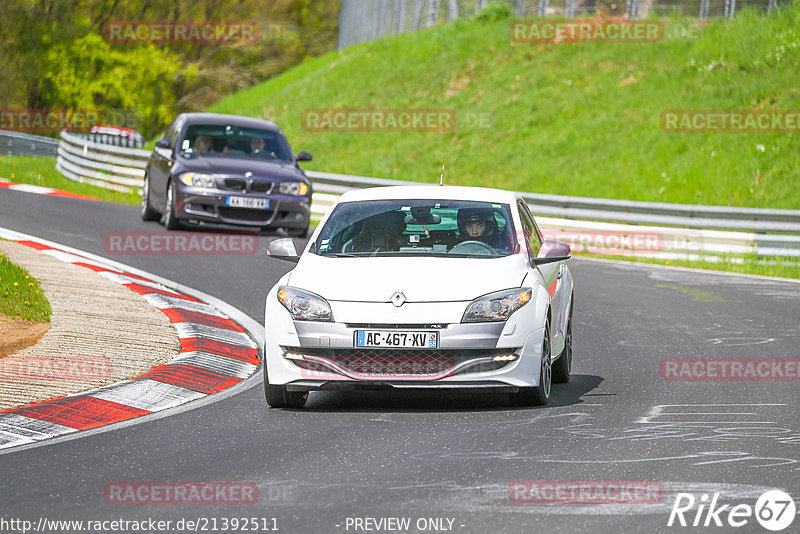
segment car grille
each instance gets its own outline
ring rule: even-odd
[[[269,194],[272,190],[274,184],[272,182],[260,181],[252,181],[250,190],[253,192]]]
[[[240,191],[245,191],[247,187],[247,183],[244,179],[232,178],[224,178],[224,185],[226,189]]]
[[[455,373],[451,373],[454,368],[469,361],[513,352],[509,349],[477,350],[472,349],[456,350],[386,349],[335,349],[289,348],[288,352],[314,358],[314,360],[304,360],[290,359],[294,364],[307,371],[313,376],[313,372],[338,372],[329,363],[344,369],[350,374],[358,378],[385,378],[400,377],[429,378],[443,375],[480,372],[495,370],[507,365],[508,361],[478,363],[467,366]]]
[[[220,206],[218,209],[220,216],[227,219],[234,219],[243,221],[268,223],[272,216],[272,212],[267,210],[257,209],[224,207]]]

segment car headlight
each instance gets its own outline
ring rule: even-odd
[[[189,186],[207,188],[216,188],[216,176],[212,174],[192,172],[185,172],[180,175],[179,178],[185,185]]]
[[[462,323],[476,322],[505,321],[511,315],[531,300],[532,294],[532,288],[522,288],[505,290],[478,297],[469,304],[462,318]]]
[[[303,182],[284,182],[279,184],[279,192],[282,194],[294,196],[302,196],[306,194],[308,190],[308,185]]]
[[[301,289],[284,286],[279,288],[277,298],[290,313],[295,320],[321,321],[333,321],[332,312],[330,307],[326,300],[318,295]]]

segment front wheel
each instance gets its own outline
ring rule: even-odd
[[[153,209],[150,204],[150,181],[148,176],[146,175],[144,180],[140,213],[142,221],[156,221],[160,218],[160,214]]]
[[[179,230],[182,226],[176,217],[175,194],[175,188],[174,184],[171,180],[167,187],[167,200],[164,217],[164,225],[167,230]]]
[[[565,341],[565,345],[561,355],[558,360],[554,363],[552,371],[554,383],[568,383],[570,379],[572,361],[573,357],[572,340],[572,331],[574,296],[570,303],[570,311],[566,328]]]
[[[271,408],[301,408],[307,403],[309,392],[300,392],[290,391],[284,386],[270,385],[268,376],[266,361],[263,361],[263,377],[266,401]]]
[[[541,406],[546,405],[549,399],[552,381],[552,367],[550,337],[550,320],[548,319],[545,328],[542,349],[542,360],[540,368],[539,387],[527,387],[519,388],[518,392],[510,394],[509,399],[512,405],[519,406]]]

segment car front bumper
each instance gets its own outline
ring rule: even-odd
[[[385,306],[394,308],[391,304],[369,303],[364,306],[363,316],[357,317],[350,313],[348,321],[334,322],[295,321],[277,300],[274,287],[267,297],[266,320],[265,366],[270,384],[287,386],[290,390],[375,389],[392,389],[491,388],[514,391],[521,387],[538,386],[544,328],[531,328],[531,325],[544,324],[536,319],[536,307],[523,307],[505,322],[472,323],[440,322],[388,324],[379,322],[381,315],[375,308]],[[355,346],[356,331],[366,329],[438,332],[438,347],[434,349],[360,348]],[[443,318],[460,317],[467,303],[438,303]],[[359,308],[358,304],[348,304],[348,308]],[[332,303],[335,318],[337,305]]]
[[[297,197],[285,195],[249,193],[245,195],[219,191],[202,192],[194,188],[187,188],[178,194],[176,200],[176,217],[181,221],[200,224],[217,224],[237,227],[302,229],[308,227],[311,214],[310,210],[311,200],[309,196]],[[225,206],[227,196],[243,196],[270,200],[268,209],[256,209]]]

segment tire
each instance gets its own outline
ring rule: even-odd
[[[142,194],[142,198],[140,214],[142,221],[156,221],[160,219],[160,214],[153,209],[150,204],[150,194],[149,177],[145,176]]]
[[[175,188],[173,182],[169,181],[167,188],[167,199],[164,216],[164,225],[166,230],[177,230],[183,227],[176,217],[175,209]]]
[[[574,296],[571,299],[570,308],[565,337],[565,345],[561,355],[555,362],[552,367],[552,379],[553,383],[568,383],[570,379],[571,368],[573,355],[572,346],[572,332]]]
[[[543,356],[540,368],[539,383],[539,387],[529,387],[519,388],[518,392],[509,395],[509,400],[512,405],[517,406],[541,406],[546,405],[549,399],[552,381],[552,367],[550,337],[550,319],[548,318],[545,328],[544,337],[542,348]]]
[[[307,403],[309,392],[300,392],[288,391],[285,386],[271,385],[269,382],[266,361],[263,361],[263,378],[266,400],[269,406],[273,408],[301,408]]]

